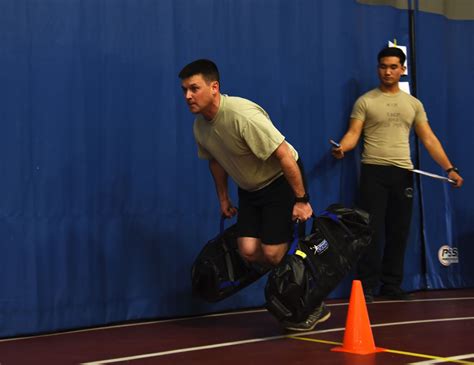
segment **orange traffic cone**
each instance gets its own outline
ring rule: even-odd
[[[330,349],[333,351],[338,351],[364,355],[384,351],[384,349],[375,347],[373,336],[361,282],[358,280],[354,280],[352,286],[349,306],[346,323],[343,345],[342,347],[337,347]]]

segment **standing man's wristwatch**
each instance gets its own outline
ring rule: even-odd
[[[448,174],[452,171],[457,172],[455,173],[459,174],[459,172],[458,168],[457,168],[453,166],[453,167],[448,168],[446,171],[447,175]]]
[[[308,194],[306,193],[301,197],[295,197],[295,203],[308,203],[310,200],[310,198]]]

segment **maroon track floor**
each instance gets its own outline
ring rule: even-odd
[[[0,340],[0,365],[24,365],[111,364],[171,364],[280,365],[312,364],[325,365],[382,365],[405,364],[427,365],[434,364],[474,364],[474,289],[415,292],[415,300],[407,302],[377,300],[367,305],[374,340],[377,347],[384,347],[386,351],[368,355],[334,352],[330,349],[343,343],[348,303],[340,300],[330,300],[326,303],[333,314],[328,321],[319,325],[312,332],[293,334],[284,332],[273,317],[263,309],[226,313],[215,315],[140,323],[31,337]]]

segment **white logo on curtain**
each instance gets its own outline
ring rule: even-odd
[[[438,251],[438,258],[440,262],[443,266],[448,266],[451,264],[460,262],[459,261],[459,256],[458,249],[454,247],[450,247],[449,245],[442,245]]]

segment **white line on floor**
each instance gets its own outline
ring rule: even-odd
[[[53,333],[46,334],[2,339],[0,339],[0,343],[4,342],[17,341],[40,338],[67,335],[79,333],[90,332],[120,328],[151,325],[156,324],[183,321],[206,318],[230,316],[267,312],[267,309],[254,309],[252,310],[245,310],[239,311],[218,313],[203,315],[167,319],[152,321],[139,322],[91,328]],[[408,301],[394,300],[377,300],[367,305],[371,306],[380,304],[401,303],[428,302],[445,301],[474,300],[474,297],[455,297],[453,298],[440,298],[420,299],[416,299]],[[337,303],[327,304],[327,307],[346,306],[350,303],[347,302]]]
[[[157,357],[181,353],[204,350],[252,343],[277,340],[287,338],[289,335],[278,335],[280,336],[275,336],[260,338],[237,341],[220,343],[211,345],[193,347],[177,349],[153,353],[144,354],[120,358],[100,360],[91,362],[83,363],[80,365],[98,365],[107,364],[124,361],[130,361],[148,358]],[[426,320],[408,321],[388,323],[384,323],[372,325],[372,327],[382,327],[404,325],[413,324],[430,323],[454,321],[474,320],[474,317],[460,317],[458,318],[443,318]],[[313,334],[319,334],[346,330],[343,326],[342,328],[336,328],[318,331],[314,331],[292,334],[292,336],[305,336]]]

